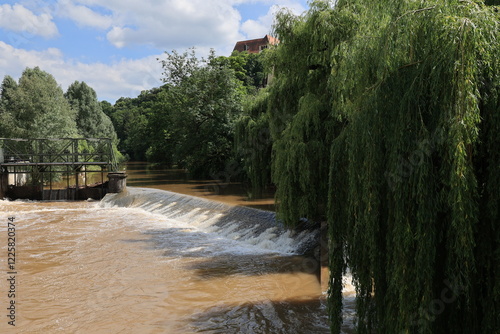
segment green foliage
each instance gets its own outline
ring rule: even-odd
[[[78,132],[75,120],[76,115],[65,98],[62,90],[58,85],[53,76],[37,67],[32,69],[27,68],[23,73],[17,85],[13,79],[9,76],[5,77],[2,86],[1,106],[2,132],[6,136],[24,138],[39,138],[72,137],[76,136]]]
[[[148,130],[150,135],[150,143],[147,149],[146,154],[147,160],[153,162],[161,163],[171,167],[175,165],[173,154],[175,147],[175,142],[172,138],[173,131],[172,114],[174,100],[170,98],[170,90],[171,86],[167,84],[161,87],[155,95],[155,103],[151,105],[146,121]]]
[[[116,149],[117,138],[110,119],[102,112],[101,105],[97,100],[95,91],[83,82],[81,83],[77,81],[70,86],[65,94],[52,76],[36,67],[32,69],[28,68],[24,71],[18,83],[9,75],[4,78],[1,89],[0,108],[0,136],[10,138],[67,138],[83,136],[89,138],[111,138],[114,144],[115,156],[119,161],[122,157]],[[81,149],[91,150],[91,147],[81,147]]]
[[[110,118],[113,112],[114,111],[113,106],[110,102],[103,100],[105,101],[100,101],[101,108],[105,115],[109,116]]]
[[[275,34],[282,42],[275,51],[268,54],[268,65],[274,69],[272,82],[269,95],[269,110],[270,126],[273,142],[272,178],[277,187],[276,197],[279,217],[287,224],[292,225],[296,223],[303,217],[317,221],[325,218],[328,190],[329,154],[330,144],[340,125],[333,122],[330,117],[331,91],[328,86],[332,69],[330,61],[330,55],[337,39],[342,38],[345,30],[352,29],[337,25],[335,13],[325,2],[312,2],[310,11],[303,17],[295,17],[285,10],[279,13],[276,20]]]
[[[110,112],[110,116],[115,128],[117,135],[120,140],[119,147],[120,151],[126,153],[131,160],[142,161],[146,159],[146,153],[150,145],[152,135],[149,130],[148,125],[148,116],[151,108],[155,103],[157,93],[158,89],[154,90],[142,92],[137,98],[120,98],[115,104]]]
[[[165,58],[160,60],[163,67],[164,83],[162,87],[143,92],[136,98],[121,98],[113,106],[104,101],[101,105],[105,113],[110,115],[120,140],[120,150],[127,153],[131,159],[149,161],[164,164],[168,166],[188,169],[193,176],[219,178],[228,165],[235,166],[241,157],[236,156],[234,146],[235,123],[241,112],[244,97],[255,94],[258,87],[262,86],[265,75],[261,56],[244,53],[236,53],[229,57],[216,57],[213,50],[208,59],[198,59],[193,48],[181,54],[174,50],[170,53],[165,53]],[[230,177],[239,176],[239,164],[235,174]]]
[[[190,53],[179,54],[176,52],[166,53],[166,59],[161,61],[164,71],[166,85],[163,89],[162,108],[152,115],[150,125],[156,136],[160,136],[160,140],[152,142],[149,152],[150,156],[157,156],[163,151],[167,161],[180,167],[188,169],[194,177],[206,177],[214,175],[224,170],[226,163],[233,158],[233,145],[234,137],[233,124],[241,109],[241,84],[235,77],[234,71],[224,64],[215,60],[215,54],[211,54],[208,60],[198,60],[193,49]]]
[[[265,87],[267,75],[264,65],[264,53],[252,53],[235,51],[228,57],[217,57],[212,61],[223,66],[227,66],[233,70],[234,70],[236,78],[240,81],[245,89],[245,94],[256,94],[259,88]]]
[[[115,143],[117,139],[113,125],[110,119],[102,110],[101,104],[97,99],[95,91],[84,82],[76,81],[69,86],[65,95],[73,109],[78,112],[76,120],[80,135],[86,138],[111,138]]]
[[[499,6],[500,4],[500,0],[486,0],[484,1],[486,5],[490,5]]]
[[[233,124],[241,109],[242,83],[237,80],[228,62],[221,58],[216,58],[213,51],[208,60],[197,58],[194,49],[180,55],[176,50],[165,54],[165,59],[160,60],[164,70],[164,86],[143,92],[136,98],[123,98],[118,100],[114,106],[106,105],[106,110],[110,114],[120,140],[120,149],[126,152],[133,159],[162,163],[172,167],[187,168],[194,177],[210,177],[224,170],[226,164],[234,158],[233,149],[234,133]]]
[[[353,47],[333,53],[338,63],[335,70],[340,78],[355,78],[347,85],[334,87],[334,99],[339,102],[332,110],[340,116],[347,115],[346,142],[336,149],[349,152],[342,162],[348,166],[345,174],[332,175],[332,182],[341,182],[335,178],[348,179],[346,197],[331,201],[331,207],[345,206],[347,222],[336,221],[336,215],[330,215],[333,233],[340,224],[347,224],[349,232],[344,235],[348,264],[357,282],[359,333],[369,333],[374,328],[386,333],[450,333],[489,332],[498,327],[498,318],[481,316],[493,312],[498,315],[498,295],[493,294],[493,286],[476,273],[479,269],[487,277],[495,274],[493,253],[477,253],[477,244],[498,244],[498,232],[485,236],[480,225],[490,225],[484,220],[480,221],[480,205],[492,205],[490,197],[484,198],[484,190],[492,186],[486,179],[479,183],[481,171],[473,164],[498,164],[498,158],[484,153],[480,158],[477,153],[488,137],[481,138],[482,127],[491,125],[484,122],[484,114],[498,113],[498,105],[484,106],[485,97],[498,96],[498,62],[493,55],[498,52],[498,18],[493,12],[475,3],[429,2],[424,7],[412,2],[400,3],[389,10],[366,4],[366,23],[349,43]],[[449,291],[448,285],[453,285],[453,304],[442,301],[442,291]],[[382,10],[383,25],[374,30],[373,15]],[[487,267],[478,266],[484,259],[490,259]],[[332,199],[336,190],[332,185],[329,192]]]
[[[271,184],[271,170],[270,166],[272,146],[272,141],[270,136],[268,106],[268,100],[269,94],[267,90],[262,90],[255,96],[252,95],[247,97],[244,107],[244,111],[235,124],[236,139],[235,143],[239,157],[241,158],[242,167],[251,184],[251,197],[256,198],[262,197],[264,190]]]
[[[71,106],[76,112],[76,121],[79,135],[85,138],[108,138],[112,140],[112,144],[115,156],[118,162],[119,162],[125,159],[119,152],[117,148],[118,140],[113,124],[109,116],[103,112],[101,103],[97,99],[97,95],[95,91],[84,82],[76,81],[69,86],[65,95]]]
[[[500,123],[500,70],[499,15],[496,8],[477,1],[386,1],[348,0],[339,2],[313,1],[306,15],[297,17],[285,11],[278,13],[275,30],[281,44],[266,56],[270,66],[274,68],[274,80],[267,96],[250,107],[240,122],[250,143],[253,128],[264,128],[267,116],[272,137],[272,176],[276,186],[280,217],[289,225],[304,217],[320,220],[325,215],[329,225],[331,275],[329,297],[329,309],[333,333],[340,332],[342,300],[342,274],[349,267],[357,289],[357,324],[359,333],[495,333],[500,327],[500,272],[500,156],[498,152]],[[251,175],[253,165],[261,164],[262,155],[257,152],[246,164]],[[267,114],[260,111],[267,104]]]
[[[16,131],[16,128],[14,116],[11,110],[14,110],[15,96],[16,91],[17,87],[17,82],[13,78],[6,75],[2,83],[0,94],[1,94],[0,103],[0,137],[4,138],[8,138],[13,136]]]

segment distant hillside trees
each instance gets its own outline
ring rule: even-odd
[[[164,147],[162,140],[170,142],[172,161],[179,167],[188,169],[192,175],[208,177],[225,169],[225,164],[232,158],[234,135],[234,128],[233,123],[241,111],[242,90],[240,82],[236,79],[234,70],[222,62],[216,61],[213,52],[207,60],[201,60],[196,57],[194,52],[181,54],[174,52],[165,54],[166,58],[161,61],[164,71],[164,80],[166,84],[163,91],[164,96],[163,112],[152,117],[153,122],[151,127],[154,133],[159,134],[163,137],[152,143],[151,152],[158,151],[157,142]],[[161,124],[160,128],[155,127]]]
[[[129,159],[137,161],[145,161],[147,152],[151,145],[153,138],[156,138],[156,134],[151,131],[149,118],[150,120],[152,114],[161,113],[162,107],[161,88],[155,88],[148,91],[144,91],[136,98],[119,98],[113,106],[105,101],[100,102],[105,111],[110,117],[113,123],[120,141],[119,147],[120,151],[125,153]],[[164,162],[163,158],[154,159],[155,162]]]

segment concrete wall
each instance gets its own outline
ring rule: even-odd
[[[126,180],[127,176],[125,173],[119,172],[115,172],[113,173],[108,173],[109,184],[108,185],[108,192],[111,193],[119,193],[123,192],[126,188]]]

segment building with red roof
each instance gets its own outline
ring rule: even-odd
[[[269,35],[265,35],[264,38],[250,40],[240,41],[237,42],[233,50],[234,51],[244,52],[245,51],[251,53],[259,53],[270,45],[277,45],[279,42],[279,40]]]

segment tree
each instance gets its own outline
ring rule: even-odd
[[[109,117],[111,117],[112,113],[114,112],[113,107],[113,105],[109,102],[104,100],[100,102],[102,111]]]
[[[263,88],[256,96],[251,95],[246,97],[244,107],[244,111],[235,124],[236,142],[237,152],[241,160],[241,164],[246,176],[250,182],[250,197],[254,198],[258,198],[262,197],[264,190],[271,186],[271,171],[272,139],[270,133],[268,108],[269,92]]]
[[[332,156],[330,192],[332,239],[338,243],[338,250],[346,249],[345,256],[357,282],[359,332],[368,333],[374,328],[387,333],[479,333],[492,332],[499,328],[500,298],[496,284],[492,278],[499,274],[499,237],[498,220],[499,194],[491,189],[498,186],[499,179],[491,173],[498,173],[499,155],[487,149],[499,140],[492,130],[498,128],[498,104],[500,65],[495,55],[499,51],[498,34],[498,13],[480,3],[452,1],[429,1],[423,6],[414,2],[387,2],[382,7],[369,2],[358,1],[358,13],[363,19],[356,34],[348,42],[350,48],[337,48],[332,56],[335,60],[334,115],[347,118],[349,123],[345,130],[345,137],[333,143],[332,152],[347,152]],[[342,3],[337,11],[350,10],[350,4]],[[337,217],[345,217],[346,221],[340,222]]]
[[[269,89],[268,114],[273,144],[272,179],[277,188],[276,198],[279,217],[288,225],[294,225],[303,217],[317,222],[325,219],[328,193],[329,162],[329,150],[331,141],[341,126],[330,118],[331,106],[331,91],[329,84],[332,67],[329,56],[335,46],[334,41],[342,36],[344,27],[326,23],[333,15],[334,10],[330,8],[326,2],[312,2],[310,11],[304,17],[297,17],[286,11],[280,12],[276,19],[275,33],[281,41],[280,45],[268,55],[269,66],[273,68],[273,82]]]
[[[17,83],[12,77],[7,75],[4,79],[2,83],[0,94],[0,137],[7,138],[13,136],[17,131],[14,116],[11,111],[16,109],[15,104],[15,94],[17,87]]]
[[[10,128],[7,133],[12,137],[29,138],[40,138],[69,137],[76,136],[78,132],[75,121],[76,115],[65,98],[62,90],[57,83],[53,76],[43,71],[40,68],[36,67],[32,69],[27,68],[23,73],[17,86],[10,76],[5,78],[2,86],[2,108],[4,108],[2,115],[2,119],[8,119]]]
[[[141,161],[147,158],[151,160],[150,151],[151,146],[158,135],[154,131],[156,124],[150,121],[154,118],[154,115],[162,113],[164,97],[163,93],[164,89],[161,87],[159,88],[155,88],[147,91],[143,91],[135,100],[136,110],[135,108],[133,122],[129,123],[127,126],[128,137],[125,143],[137,157],[141,157]],[[154,159],[151,161],[156,161],[167,162],[160,159],[156,160]]]
[[[166,84],[152,92],[154,97],[149,106],[148,116],[146,119],[146,126],[150,134],[146,156],[148,161],[159,162],[168,166],[172,167],[176,165],[174,158],[174,154],[176,142],[172,135],[175,130],[173,121],[172,114],[176,104],[171,94],[172,85]]]
[[[102,109],[102,105],[97,99],[97,95],[93,88],[89,86],[84,82],[75,81],[68,88],[65,95],[71,106],[76,112],[76,121],[79,134],[85,138],[110,138],[116,161],[122,161],[124,158],[118,150],[118,138],[111,120],[109,116],[104,113]]]
[[[291,226],[301,218],[327,219],[329,227],[331,280],[328,301],[333,334],[340,332],[342,303],[342,275],[349,267],[357,290],[357,333],[494,333],[500,328],[500,225],[500,154],[497,149],[500,145],[500,70],[499,15],[497,9],[479,1],[385,1],[346,0],[337,2],[313,1],[307,14],[297,17],[282,11],[278,16],[275,30],[281,44],[268,55],[275,77],[268,96],[268,114],[273,143],[273,180],[277,186],[277,199],[281,217]]]
[[[241,111],[241,85],[236,79],[233,71],[225,65],[217,62],[213,51],[207,60],[199,60],[193,50],[189,53],[180,54],[176,52],[166,53],[166,59],[161,60],[164,71],[166,87],[164,91],[166,102],[163,115],[168,121],[157,122],[165,127],[155,131],[163,136],[163,141],[152,143],[153,151],[158,151],[155,146],[160,145],[173,149],[167,155],[172,156],[171,161],[182,168],[187,168],[194,177],[212,177],[218,173],[225,170],[226,163],[232,159],[234,135],[233,126],[234,121]],[[165,146],[165,140],[170,144]]]
[[[65,95],[71,106],[77,113],[76,121],[80,135],[86,138],[111,138],[116,145],[117,137],[113,125],[109,117],[103,112],[101,104],[97,99],[96,92],[84,82],[75,81],[68,88]]]
[[[221,56],[214,59],[213,62],[221,65],[222,66],[227,66],[233,70],[234,70],[236,78],[240,81],[245,89],[245,94],[255,94],[261,88],[265,86],[267,75],[264,65],[264,53],[259,53],[257,54],[253,53],[233,51],[233,53],[228,57]]]
[[[147,117],[146,112],[141,104],[141,100],[138,96],[137,98],[121,98],[116,101],[111,115],[111,119],[113,123],[120,141],[119,147],[120,151],[125,152],[131,160],[141,161],[146,159],[146,152],[149,146],[151,135],[146,126],[146,121]],[[146,93],[142,91],[141,96],[144,96]]]

